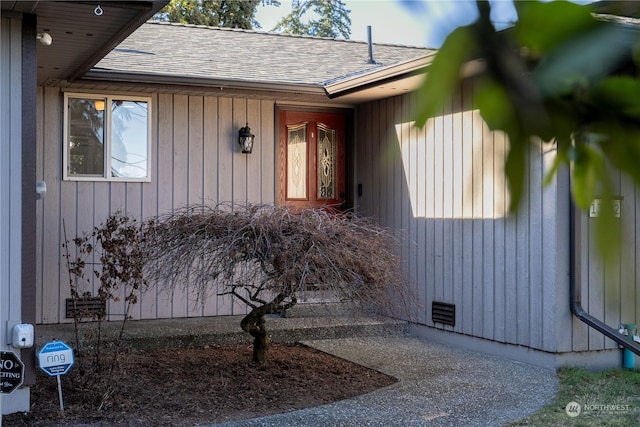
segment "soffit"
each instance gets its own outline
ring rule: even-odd
[[[38,85],[56,85],[61,81],[72,81],[82,75],[137,28],[165,5],[168,1],[160,1],[81,2],[61,1],[1,1],[2,11],[33,14],[37,15],[37,32],[45,31],[52,36],[52,44],[48,46],[37,43]],[[101,10],[95,10],[99,4]]]

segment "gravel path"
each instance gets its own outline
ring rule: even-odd
[[[267,426],[271,427],[362,426],[500,426],[532,414],[552,400],[558,388],[558,380],[554,371],[526,364],[440,344],[433,343],[421,338],[400,336],[309,341],[304,344],[326,352],[383,372],[398,378],[399,382],[389,387],[355,398],[313,408],[268,417],[217,425],[228,427],[244,427]]]

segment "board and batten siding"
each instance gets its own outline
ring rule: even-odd
[[[543,189],[542,182],[556,154],[551,144],[532,145],[521,205],[516,213],[507,214],[509,198],[503,171],[507,140],[503,134],[490,132],[471,104],[473,81],[469,80],[443,113],[420,130],[412,124],[420,102],[415,93],[362,104],[355,109],[353,190],[358,214],[377,218],[381,224],[401,230],[409,237],[401,255],[420,305],[410,317],[421,325],[490,340],[554,352],[614,349],[615,344],[570,315],[568,304],[568,179],[564,173]],[[100,224],[109,214],[120,210],[138,219],[153,217],[193,203],[242,202],[276,203],[275,101],[269,100],[142,91],[134,94],[152,97],[151,182],[143,183],[62,181],[63,94],[60,88],[39,87],[37,102],[37,178],[48,183],[47,199],[37,204],[37,323],[64,323],[69,279],[62,246],[64,239],[63,218],[68,239]],[[615,185],[622,198],[623,246],[619,263],[606,269],[598,259],[594,242],[594,221],[585,213],[580,214],[580,272],[583,308],[615,328],[620,322],[640,324],[640,225],[636,219],[640,206],[637,187],[627,178],[619,177]],[[154,287],[143,294],[131,315],[141,319],[239,314],[247,309],[227,297],[211,298],[201,307],[189,292],[170,295]],[[431,320],[431,301],[456,304],[455,327],[444,326]],[[240,154],[236,133],[247,121],[257,136],[254,154]],[[109,307],[112,320],[125,309],[123,303]]]
[[[219,202],[254,203],[275,203],[274,101],[239,98],[160,93],[139,93],[151,97],[151,182],[83,182],[62,180],[63,94],[59,88],[39,87],[38,92],[38,150],[37,177],[47,183],[47,198],[38,205],[37,290],[37,322],[46,324],[69,321],[65,317],[65,299],[69,297],[69,278],[62,246],[66,237],[70,239],[101,224],[110,214],[120,211],[139,220],[165,214],[188,205],[205,203],[213,205]],[[155,286],[141,294],[131,314],[134,319],[147,319],[237,314],[245,313],[246,308],[232,301],[230,297],[210,297],[202,307],[191,292],[177,290],[173,296]],[[256,136],[254,151],[251,155],[241,154],[238,142],[238,129],[248,122]],[[109,308],[110,319],[117,320],[124,312],[124,302],[111,302]],[[92,292],[98,289],[94,282]]]
[[[620,227],[621,233],[619,258],[610,264],[605,265],[598,251],[596,239],[597,220],[585,212],[581,213],[579,219],[581,242],[578,248],[580,268],[581,296],[583,309],[615,329],[622,323],[640,324],[640,248],[640,224],[637,219],[640,212],[640,195],[636,186],[631,178],[613,171],[610,175],[612,179],[614,194],[620,198]],[[617,349],[618,344],[574,318],[572,325],[572,347],[574,351]]]
[[[567,230],[558,230],[557,200],[559,193],[557,180],[543,189],[543,180],[555,157],[553,145],[541,144],[532,147],[520,208],[516,213],[508,214],[509,196],[503,170],[508,140],[503,134],[490,132],[478,113],[471,108],[472,81],[468,81],[441,116],[431,119],[421,130],[414,126],[419,100],[415,93],[360,105],[356,110],[355,184],[362,184],[362,195],[355,200],[359,214],[377,218],[382,225],[403,230],[410,242],[403,246],[402,255],[419,304],[413,316],[418,324],[505,343],[509,343],[553,352],[558,349],[558,324],[562,317],[569,326],[568,306],[558,308],[558,278],[568,271],[557,266],[558,236]],[[456,304],[455,327],[431,322],[431,301]]]

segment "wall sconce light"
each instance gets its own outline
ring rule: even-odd
[[[250,154],[252,152],[254,141],[255,135],[252,134],[247,122],[245,127],[240,128],[239,133],[239,143],[242,148],[242,153]]]
[[[37,34],[37,40],[42,44],[46,46],[48,46],[52,44],[52,37],[49,33],[45,32],[42,32]]]

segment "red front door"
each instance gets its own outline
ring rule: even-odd
[[[321,208],[344,209],[346,200],[345,163],[345,116],[341,114],[281,111],[279,119],[279,155],[280,171],[278,204],[303,208]]]

